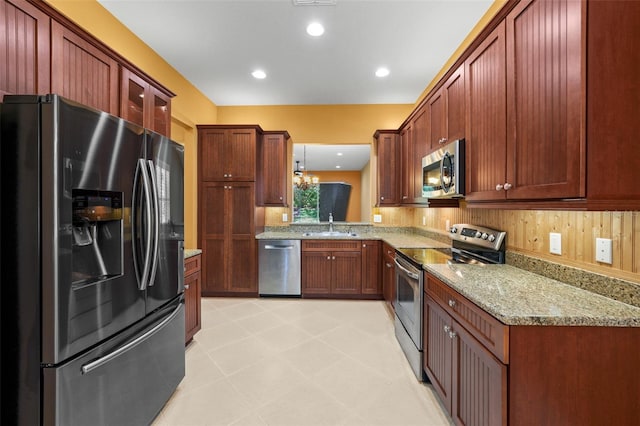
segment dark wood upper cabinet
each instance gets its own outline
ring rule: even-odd
[[[51,25],[51,86],[52,92],[82,104],[118,116],[119,108],[119,87],[118,83],[119,69],[118,63],[107,53],[73,31],[54,20]]]
[[[0,102],[4,94],[42,94],[51,92],[50,74],[50,17],[25,0],[0,0],[0,59]]]
[[[410,172],[412,176],[411,183],[411,201],[416,204],[427,203],[426,199],[422,198],[423,177],[422,158],[431,152],[430,147],[428,142],[428,138],[430,127],[429,115],[426,107],[421,107],[416,113],[412,120],[412,135],[413,157],[410,164]]]
[[[442,90],[439,90],[431,96],[427,102],[428,113],[430,126],[428,144],[429,142],[429,152],[437,150],[446,139],[445,106],[445,101]]]
[[[452,141],[465,138],[465,88],[464,65],[461,65],[448,79],[443,86],[442,90],[445,102],[446,118],[446,135],[447,141]]]
[[[546,1],[541,0],[521,0],[506,18],[507,93],[507,156],[505,188],[508,199],[548,199],[585,197],[585,156],[584,121],[585,107],[583,69],[583,52],[584,24],[586,2],[567,0]]]
[[[463,138],[465,134],[465,109],[464,86],[464,67],[462,64],[433,95],[428,99],[426,104],[428,111],[429,124],[428,137],[428,153],[436,150],[448,142]]]
[[[258,162],[257,191],[257,197],[258,205],[269,206],[287,206],[288,204],[290,189],[292,183],[289,178],[290,174],[290,169],[288,166],[292,154],[291,149],[291,140],[288,133],[284,131],[269,131],[263,133],[261,140],[258,144],[258,153],[257,158]]]
[[[502,22],[472,53],[465,62],[466,122],[466,199],[471,201],[476,200],[505,200],[505,191],[496,189],[496,184],[505,184],[506,170],[506,79],[505,26]]]
[[[401,176],[400,172],[401,166],[401,145],[398,139],[398,131],[390,130],[381,130],[376,132],[374,136],[377,156],[377,193],[378,197],[376,205],[380,206],[397,205],[400,201],[400,180]]]
[[[411,203],[413,199],[415,178],[413,173],[414,169],[414,148],[413,127],[411,123],[401,130],[399,136],[401,157],[400,160],[400,203]]]
[[[121,67],[121,76],[120,113],[121,117],[159,133],[170,137],[171,113],[170,108],[171,94],[163,92],[135,72],[124,67]]]
[[[637,124],[640,107],[640,77],[640,2],[634,1],[615,2],[591,1],[588,5],[587,44],[589,51],[587,58],[587,125],[586,129],[588,141],[587,158],[587,195],[592,207],[596,209],[623,209],[640,210],[640,186],[638,182],[640,174],[640,161]]]
[[[255,181],[256,175],[256,164],[257,136],[260,130],[256,127],[234,127],[219,125],[198,125],[199,143],[201,147],[200,168],[201,177],[203,181]]]

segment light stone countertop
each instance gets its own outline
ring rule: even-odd
[[[640,308],[624,303],[530,272],[508,265],[469,265],[455,264],[447,265],[424,265],[425,270],[502,322],[507,325],[592,326],[640,327]]]
[[[313,240],[333,240],[337,239],[358,240],[381,240],[396,248],[437,248],[450,247],[451,244],[443,243],[427,237],[415,234],[387,232],[376,232],[374,228],[371,232],[360,232],[356,229],[357,236],[324,236],[320,235],[304,236],[302,232],[291,231],[279,232],[266,232],[256,235],[257,240],[265,239],[274,240],[308,239]]]
[[[186,259],[202,253],[202,250],[200,249],[186,249],[185,247],[184,252],[184,258]]]

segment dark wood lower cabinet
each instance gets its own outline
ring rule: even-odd
[[[302,245],[301,265],[302,275],[302,297],[358,297],[362,295],[362,263],[361,242],[357,240],[303,240]]]
[[[396,250],[389,245],[383,242],[382,247],[382,270],[381,275],[383,296],[388,305],[393,309],[393,300],[395,296],[395,262],[394,264],[395,251]]]
[[[640,383],[636,369],[640,362],[640,327],[536,326],[505,326],[442,282],[426,274],[425,296],[423,314],[424,370],[447,411],[457,425],[500,425],[521,426],[556,425],[636,425],[640,416]]]
[[[193,337],[201,328],[201,254],[185,259],[185,275],[184,279],[185,297],[185,343],[189,343]]]
[[[361,292],[363,296],[366,295],[378,299],[383,297],[383,293],[381,275],[381,248],[382,244],[381,241],[375,240],[363,240],[361,245],[362,253],[362,283]]]

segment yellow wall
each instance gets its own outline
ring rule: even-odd
[[[215,123],[217,119],[217,106],[212,102],[171,66],[116,19],[95,0],[45,0],[53,7],[131,62],[176,94],[172,101],[172,138],[185,146],[185,246],[197,248],[197,138],[196,123]],[[149,16],[141,19],[153,19]]]
[[[349,144],[370,144],[376,129],[397,129],[407,117],[413,108],[413,104],[387,104],[383,105],[296,105],[274,106],[218,106],[218,124],[259,124],[264,130],[288,130],[294,143]]]

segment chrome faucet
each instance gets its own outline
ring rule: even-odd
[[[330,211],[328,220],[329,222],[329,232],[333,232],[334,231],[333,226],[333,216],[331,212]]]

